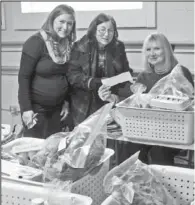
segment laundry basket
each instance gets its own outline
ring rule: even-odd
[[[149,166],[155,173],[160,179],[170,194],[172,196],[173,196],[176,201],[176,205],[189,205],[194,199],[195,183],[194,174],[194,170],[192,169],[177,167],[170,166],[154,165],[149,165]],[[113,176],[118,174],[116,173],[121,173],[125,172],[125,170],[137,160],[137,153],[130,158],[125,161],[116,167],[109,171],[104,180],[105,191],[108,193],[110,189],[110,181],[112,177]]]
[[[35,184],[30,183],[26,181],[15,180],[8,177],[2,177],[1,182],[1,188],[2,186],[1,193],[1,204],[4,205],[30,205],[32,199],[41,197],[42,198],[46,200],[48,199],[48,190],[41,186],[39,186]],[[74,205],[72,204],[79,205],[91,205],[93,200],[89,197],[71,193],[63,192],[64,191],[59,191],[55,193],[55,195],[56,201],[64,201],[64,204],[69,205]]]
[[[194,111],[182,111],[164,110],[156,109],[140,108],[136,108],[128,107],[129,102],[130,98],[128,98],[123,101],[117,104],[116,107],[117,112],[119,113],[118,116],[122,129],[123,135],[128,138],[141,141],[152,141],[165,143],[182,144],[192,144],[194,139]]]
[[[82,178],[72,184],[72,187],[71,192],[76,194],[83,195],[90,197],[93,201],[92,205],[100,205],[101,203],[106,197],[103,186],[103,180],[106,174],[108,173],[109,169],[109,161],[110,157],[115,153],[112,149],[106,148],[104,156],[102,160],[104,161],[104,162],[101,168],[96,174],[92,175],[89,174]],[[4,182],[4,184],[2,184],[2,196],[6,204],[6,199],[11,197],[9,195],[12,193],[8,191],[10,187],[11,189],[11,185],[12,181],[15,185],[16,183],[16,188],[21,186],[21,190],[22,188],[23,190],[22,185],[26,184],[32,187],[33,192],[33,196],[29,198],[27,193],[24,190],[25,196],[22,191],[13,196],[11,195],[13,203],[13,205],[26,205],[28,203],[15,203],[15,198],[19,197],[19,201],[24,199],[25,202],[28,201],[33,198],[38,197],[35,195],[39,192],[35,191],[40,189],[41,194],[43,191],[44,184],[39,182],[30,181],[10,178],[11,177],[6,177],[2,176],[2,182]],[[9,181],[9,186],[7,189],[6,186],[5,181]],[[88,205],[87,202],[86,204],[82,204],[84,205]],[[7,205],[12,205],[11,201],[10,204]],[[28,204],[29,205],[30,201]]]

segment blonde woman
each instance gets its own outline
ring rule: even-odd
[[[169,74],[172,70],[178,63],[178,61],[174,55],[171,45],[166,37],[161,33],[153,33],[146,37],[143,46],[143,61],[145,70],[138,75],[137,82],[145,85],[147,88],[145,92],[149,92],[152,87],[153,87],[155,83],[165,76]],[[143,162],[148,163],[147,159],[148,153],[152,164],[173,165],[174,163],[174,157],[180,150],[165,147],[157,146],[143,146],[139,157]],[[192,76],[189,70],[185,66],[181,66],[183,74],[194,87],[194,84]]]
[[[68,99],[68,83],[66,78],[67,66],[67,62],[70,57],[70,53],[73,41],[76,39],[76,30],[75,13],[72,7],[62,4],[53,9],[42,27],[38,32],[27,39],[23,46],[18,79],[19,85],[19,93],[18,97],[23,123],[26,128],[24,135],[39,138],[46,138],[52,134],[62,130],[63,120],[67,117],[69,108]]]

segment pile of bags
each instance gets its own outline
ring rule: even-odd
[[[52,181],[57,179],[61,181],[71,181],[73,182],[81,178],[91,172],[91,171],[102,163],[102,158],[104,155],[106,147],[107,130],[106,127],[106,120],[105,116],[109,113],[113,105],[114,104],[109,103],[104,106],[90,116],[83,122],[76,127],[72,132],[62,132],[56,133],[47,138],[46,140],[36,139],[31,138],[31,143],[26,143],[26,142],[22,145],[18,143],[19,145],[14,147],[8,143],[8,144],[2,147],[2,153],[6,153],[10,146],[13,148],[8,152],[13,155],[18,159],[20,164],[43,170],[43,182],[47,182]],[[22,138],[20,138],[18,142],[22,141]],[[17,145],[14,141],[11,143]]]

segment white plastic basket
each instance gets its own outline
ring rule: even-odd
[[[192,169],[177,167],[170,166],[154,165],[149,165],[149,166],[153,171],[161,180],[168,191],[174,198],[176,200],[176,204],[179,205],[188,205],[193,201],[195,197],[194,193],[195,191],[195,187],[194,170]],[[128,167],[129,166],[133,164],[136,160],[137,156],[135,157],[136,154],[132,157],[126,160],[122,163],[108,172],[109,173],[105,176],[104,183],[106,192],[108,192],[109,189],[110,191],[110,181],[112,177],[113,176],[118,174],[116,173],[122,173],[126,171]]]
[[[123,101],[117,104],[117,108],[116,109],[119,113],[118,119],[122,127],[122,131],[124,136],[130,138],[142,141],[157,141],[165,143],[182,144],[192,144],[194,139],[194,112],[190,111],[180,111],[162,110],[139,108],[135,108],[125,107],[128,103],[129,97]]]
[[[92,205],[100,205],[101,203],[106,197],[103,186],[103,180],[106,174],[108,173],[109,169],[109,161],[110,157],[115,153],[112,149],[106,148],[105,153],[102,160],[104,162],[101,168],[96,174],[92,175],[89,174],[84,177],[73,183],[71,191],[73,193],[83,195],[90,197],[93,201]],[[43,189],[44,184],[42,183],[31,181],[17,179],[18,180],[13,179],[9,177],[10,185],[12,181],[15,182],[16,180],[18,185],[23,185],[25,181],[29,183],[26,184],[33,186],[33,185],[36,192],[36,188],[41,188]],[[18,193],[20,198],[21,197],[25,199],[27,195],[23,195],[23,192],[19,193]],[[5,199],[7,194],[8,198],[10,193],[8,193],[8,194],[4,191],[4,197]],[[2,181],[6,180],[9,178],[2,176]],[[18,203],[16,204],[22,205],[28,205],[24,203],[23,204]],[[5,189],[2,185],[2,190],[4,190]],[[7,205],[12,205],[11,203]],[[82,205],[86,205],[88,204],[84,204]],[[15,204],[13,204],[13,205],[17,205]],[[18,196],[14,196],[17,197],[18,197]]]
[[[4,205],[30,205],[32,199],[40,197],[46,200],[48,199],[48,190],[43,187],[39,186],[35,184],[32,184],[27,181],[22,181],[15,179],[15,180],[8,177],[2,177],[1,182],[1,188],[2,186],[1,193],[1,204]],[[79,205],[91,205],[93,200],[89,197],[71,193],[61,192],[56,192],[54,196],[53,200],[57,200],[64,201],[64,204],[69,205],[74,205],[72,204]]]

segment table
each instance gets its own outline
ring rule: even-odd
[[[126,141],[134,143],[144,144],[149,145],[154,145],[168,147],[181,149],[186,150],[193,150],[194,152],[195,143],[191,144],[192,145],[188,145],[172,144],[171,143],[169,144],[163,143],[151,141],[141,141],[137,140],[122,136],[121,137],[113,138],[109,136],[108,138],[114,140]]]
[[[114,133],[108,132],[108,139],[110,139],[120,141],[125,141],[135,143],[150,145],[162,146],[167,147],[180,149],[184,150],[188,150],[189,151],[188,162],[188,167],[191,167],[191,164],[194,152],[195,144],[195,142],[192,143],[194,144],[189,145],[173,144],[169,143],[169,144],[159,142],[151,141],[143,141],[132,139],[128,137],[123,136],[121,131],[119,127],[119,129],[119,130],[116,136]],[[115,144],[116,151],[115,149],[116,155],[116,163],[118,166],[118,153],[117,144]],[[121,137],[120,135],[121,132]]]

